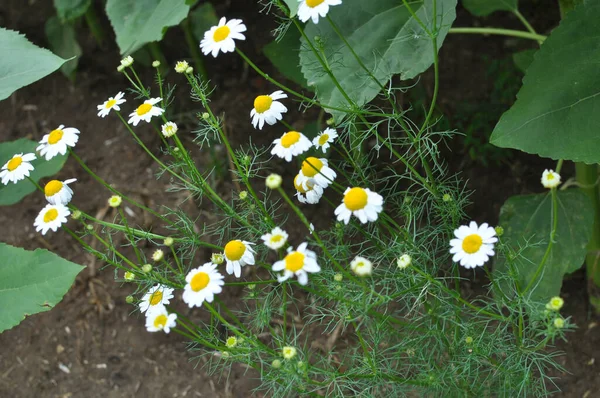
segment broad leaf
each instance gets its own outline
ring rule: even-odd
[[[300,33],[293,25],[285,34],[283,38],[279,41],[274,41],[264,47],[263,52],[267,57],[277,68],[283,75],[303,87],[308,88],[306,80],[300,68],[300,61],[299,57],[300,45]]]
[[[299,1],[297,0],[284,0],[284,2],[288,7],[290,11],[290,15],[288,15],[292,18],[296,16],[298,9],[299,5]]]
[[[506,11],[517,11],[518,7],[518,0],[462,0],[462,4],[468,11],[474,15],[479,16],[486,16],[493,12],[501,10]]]
[[[589,198],[577,188],[557,192],[558,214],[557,232],[554,243],[542,271],[534,283],[531,293],[533,298],[543,302],[559,294],[564,274],[574,272],[582,266],[586,255],[586,246],[591,236],[593,217],[593,211]],[[505,203],[500,211],[500,225],[505,229],[503,240],[516,252],[520,252],[520,256],[513,261],[521,289],[525,288],[532,279],[547,249],[552,226],[552,199],[550,193],[510,197]],[[505,258],[499,257],[493,268],[497,276],[508,273],[510,268]]]
[[[50,47],[53,51],[53,52],[62,57],[70,59],[61,66],[61,72],[72,79],[77,68],[78,62],[78,58],[82,55],[82,51],[77,41],[75,31],[70,23],[66,22],[62,24],[58,17],[53,17],[48,19],[45,25],[45,31],[49,41]]]
[[[536,49],[528,49],[530,50],[525,50],[513,54],[513,61],[519,70],[525,73],[533,61],[535,54],[538,50]]]
[[[564,159],[588,163],[600,163],[600,86],[600,74],[597,69],[600,64],[600,40],[598,40],[598,22],[600,18],[600,2],[589,3],[572,10],[551,34],[538,51],[523,80],[523,85],[517,96],[517,101],[501,118],[493,131],[490,141],[496,146],[519,149],[526,152],[556,159]]]
[[[0,28],[0,54],[4,54],[5,56],[0,57],[0,100],[5,99],[18,89],[28,85],[44,77],[59,68],[65,61],[47,50],[34,45],[25,38],[25,36],[15,31]]]
[[[165,28],[179,24],[188,15],[189,7],[184,0],[107,0],[106,11],[115,32],[118,46],[122,55],[130,54],[149,42],[160,41],[164,35]]]
[[[202,4],[191,12],[188,17],[192,27],[192,31],[195,38],[200,42],[204,37],[205,32],[209,30],[213,26],[218,24],[219,19],[213,6],[210,2]]]
[[[0,205],[10,205],[18,202],[23,198],[37,189],[29,180],[25,179],[15,183],[9,182],[8,186],[0,183]],[[68,155],[61,156],[59,155],[48,161],[38,155],[37,159],[31,162],[34,168],[30,175],[31,178],[37,182],[42,178],[56,174],[63,166]],[[35,153],[35,148],[40,144],[23,138],[12,142],[4,142],[0,143],[0,167],[10,160],[14,154],[21,153]]]
[[[332,7],[328,14],[363,63],[384,87],[393,75],[400,74],[401,79],[411,79],[429,68],[433,64],[434,52],[432,40],[412,16],[403,3],[396,0],[365,1],[361,0],[345,0],[342,6]],[[318,24],[308,23],[305,31],[306,35],[315,46],[322,42],[322,50],[334,75],[353,102],[360,106],[372,100],[380,90],[380,87],[359,64],[353,54],[336,33],[327,19],[323,18]],[[336,107],[348,108],[348,102],[325,71],[308,44],[303,37],[300,52],[300,62],[303,73],[310,86],[314,86],[320,102]],[[411,8],[430,31],[434,31],[434,22],[438,31],[437,44],[439,49],[455,18],[456,0],[437,0],[437,17],[433,18],[433,0],[410,1]],[[337,123],[344,113],[332,112]]]
[[[71,21],[84,15],[92,3],[92,0],[54,0],[54,6],[57,11],[58,17],[64,22]]]
[[[14,247],[4,243],[0,243],[0,290],[0,302],[2,306],[0,313],[0,333],[17,325],[27,316],[52,309],[61,300],[73,283],[76,276],[84,267],[68,261],[46,250],[39,249],[32,251],[28,251],[21,248]]]

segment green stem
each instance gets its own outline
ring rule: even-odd
[[[513,14],[517,17],[529,32],[533,34],[537,34],[537,33],[533,27],[527,20],[518,10],[519,9],[515,9],[514,11],[513,9]]]
[[[547,37],[543,35],[535,34],[528,32],[516,30],[493,28],[478,28],[463,27],[459,28],[451,28],[448,33],[455,34],[472,34],[495,35],[499,35],[516,37],[533,40],[540,42],[544,42]]]

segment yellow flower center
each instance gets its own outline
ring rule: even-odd
[[[344,197],[343,201],[345,205],[349,210],[354,211],[362,209],[367,205],[368,197],[366,192],[363,188],[354,187],[347,192]]]
[[[293,145],[297,143],[300,139],[301,134],[295,131],[290,131],[282,136],[281,141],[281,145],[286,148],[288,148]]]
[[[167,320],[167,316],[163,314],[159,314],[154,320],[154,326],[155,328],[159,328],[161,329],[165,327],[166,325]]]
[[[216,29],[213,35],[213,38],[215,42],[219,42],[226,39],[229,36],[230,32],[230,28],[227,26],[223,26]]]
[[[12,172],[13,171],[21,165],[23,161],[22,157],[18,156],[17,156],[15,157],[14,157],[8,162],[7,167],[8,171]]]
[[[329,137],[329,135],[327,134],[322,134],[319,138],[318,142],[320,146],[322,146],[328,141]]]
[[[205,288],[209,284],[210,280],[210,278],[208,274],[204,272],[198,272],[198,273],[194,275],[190,283],[191,289],[195,292],[197,292]]]
[[[63,136],[64,132],[60,129],[56,129],[51,132],[48,139],[48,143],[52,145],[53,145],[60,141]]]
[[[110,109],[111,108],[115,105],[117,101],[115,99],[111,99],[107,101],[105,107],[106,109]]]
[[[158,304],[162,301],[163,295],[162,291],[158,290],[151,294],[151,295],[149,299],[149,303],[153,306]]]
[[[59,192],[62,188],[63,186],[62,182],[61,182],[57,180],[52,180],[45,185],[44,190],[46,196],[52,196]]]
[[[48,223],[55,220],[58,216],[58,211],[55,209],[53,208],[49,210],[44,214],[44,222],[47,223]]]
[[[152,108],[152,105],[147,103],[144,103],[137,108],[136,112],[138,116],[142,116],[149,112]]]
[[[306,0],[306,3],[308,7],[312,8],[316,7],[325,1],[323,0]]]
[[[303,268],[305,256],[303,253],[296,251],[287,255],[284,260],[285,262],[285,268],[291,272],[295,272]]]
[[[465,252],[469,254],[472,254],[477,252],[480,248],[483,242],[481,236],[477,234],[472,234],[466,237],[465,237],[462,243],[462,247]]]
[[[246,247],[241,241],[237,240],[232,241],[228,242],[224,249],[227,259],[232,261],[236,261],[242,258],[243,254],[245,253]]]
[[[553,180],[554,178],[554,174],[552,173],[548,173],[547,178],[549,180]]]
[[[256,97],[254,103],[254,107],[257,113],[262,113],[270,109],[271,105],[273,101],[271,97],[267,95],[261,95]]]
[[[282,240],[283,238],[283,236],[281,235],[273,235],[270,240],[272,243],[276,243]]]
[[[306,193],[307,190],[300,184],[298,182],[299,175],[297,175],[294,179],[294,185],[297,191],[301,193]]]
[[[313,177],[317,174],[318,174],[321,169],[324,163],[317,158],[313,157],[309,157],[303,162],[302,167],[301,169],[303,174],[307,177]]]

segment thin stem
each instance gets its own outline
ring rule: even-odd
[[[462,27],[458,28],[451,28],[448,33],[455,34],[472,34],[495,35],[500,35],[507,36],[516,37],[533,40],[540,42],[544,42],[547,37],[543,35],[535,34],[528,32],[516,30],[493,28],[479,28]]]

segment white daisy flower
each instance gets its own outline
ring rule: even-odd
[[[489,226],[485,222],[478,227],[476,222],[471,221],[469,226],[464,225],[455,230],[454,234],[456,238],[450,241],[451,248],[450,253],[454,255],[451,261],[458,262],[466,268],[473,268],[484,265],[494,253],[494,243],[497,242],[496,233],[495,229]]]
[[[64,125],[60,125],[58,128],[45,135],[39,143],[41,144],[36,149],[42,157],[43,155],[47,161],[59,154],[64,155],[67,151],[67,147],[74,147],[78,141],[80,131],[75,128],[64,128]]]
[[[280,283],[288,279],[294,275],[296,275],[300,284],[305,286],[308,282],[308,273],[315,273],[320,271],[321,269],[317,262],[317,257],[315,252],[307,249],[307,243],[304,242],[294,251],[292,247],[288,247],[288,253],[283,260],[278,261],[271,267],[274,272],[283,271],[283,275],[278,275],[277,278]]]
[[[170,329],[175,327],[176,325],[177,314],[173,313],[169,314],[166,308],[163,306],[148,312],[146,319],[146,327],[148,332],[154,332],[163,331],[167,334],[170,333]]]
[[[300,4],[297,12],[298,18],[303,22],[305,22],[312,18],[313,23],[317,24],[319,20],[319,17],[325,17],[329,11],[330,6],[340,5],[342,2],[342,0],[298,0]]]
[[[550,170],[546,169],[543,173],[541,178],[541,182],[544,187],[549,189],[557,187],[561,182],[561,176],[557,173],[550,169]]]
[[[128,123],[134,125],[132,126],[137,126],[140,121],[143,120],[149,123],[153,116],[159,116],[164,113],[164,109],[154,106],[156,104],[163,100],[161,98],[150,98],[152,99],[145,100],[143,104],[139,106],[136,110],[129,115],[130,117]]]
[[[410,255],[408,254],[404,254],[398,258],[397,261],[397,265],[399,269],[404,269],[411,265],[412,263],[412,259]]]
[[[164,306],[170,303],[170,299],[174,298],[173,293],[174,289],[161,284],[157,284],[148,290],[143,297],[139,305],[140,312],[144,313],[145,312],[154,310]]]
[[[301,183],[309,179],[313,179],[315,183],[323,188],[327,188],[333,181],[337,175],[334,170],[328,167],[328,161],[324,158],[308,157],[302,164],[301,170],[298,175],[298,182]]]
[[[271,232],[266,234],[261,237],[267,247],[273,250],[277,250],[284,246],[288,238],[288,234],[283,230],[279,227],[275,227]]]
[[[246,27],[240,19],[233,19],[226,23],[226,17],[222,17],[217,26],[214,26],[204,34],[204,37],[200,43],[200,47],[204,55],[211,53],[213,57],[217,57],[219,51],[225,53],[235,51],[235,44],[234,39],[241,40],[245,40],[245,36],[241,33],[246,31]]]
[[[279,120],[283,118],[282,114],[287,112],[287,108],[282,103],[277,100],[289,97],[283,91],[279,90],[269,95],[261,95],[256,97],[254,101],[254,107],[251,111],[250,115],[252,118],[252,124],[255,128],[262,129],[265,122],[270,125],[274,125]]]
[[[211,303],[214,299],[214,295],[221,293],[224,283],[223,276],[216,270],[217,265],[209,262],[197,268],[191,270],[186,276],[186,284],[182,298],[185,303],[191,308],[195,306],[200,307],[204,301]]]
[[[317,184],[315,182],[313,178],[306,179],[302,182],[300,182],[300,178],[298,174],[294,179],[294,185],[297,191],[295,195],[301,203],[315,204],[319,202],[323,194],[323,188]]]
[[[280,138],[273,140],[274,147],[270,153],[284,159],[289,162],[291,161],[293,156],[296,156],[308,150],[312,145],[309,139],[305,137],[302,133],[294,131],[289,131]]]
[[[36,155],[32,153],[22,154],[24,153],[15,154],[15,155],[2,166],[0,173],[0,177],[4,185],[8,185],[9,181],[15,183],[29,176],[34,169],[30,162],[36,159]]]
[[[316,136],[313,140],[313,144],[317,149],[321,149],[324,154],[330,146],[334,139],[338,137],[337,131],[331,128],[326,128],[320,135]]]
[[[250,247],[253,243],[237,240],[232,240],[225,245],[224,252],[226,263],[226,271],[229,275],[234,274],[238,279],[241,275],[241,267],[248,265],[255,265],[254,250]]]
[[[56,231],[63,224],[67,222],[67,218],[70,214],[70,210],[64,205],[60,204],[56,205],[48,204],[42,209],[36,218],[34,224],[36,231],[41,232],[44,236],[48,230]]]
[[[177,133],[178,129],[178,126],[173,122],[167,122],[161,126],[161,129],[163,136],[167,138],[172,136]]]
[[[98,112],[98,116],[103,118],[108,115],[111,110],[120,111],[120,107],[119,105],[126,102],[124,98],[124,92],[119,92],[115,97],[111,97],[101,105],[97,105]]]
[[[382,196],[366,188],[353,187],[355,188],[347,188],[344,194],[343,202],[336,208],[335,213],[338,221],[344,221],[345,224],[348,224],[351,216],[353,215],[358,218],[363,224],[369,221],[377,221],[378,215],[382,210],[383,200]]]
[[[284,358],[285,359],[290,360],[292,359],[297,355],[297,351],[295,347],[290,346],[286,346],[282,348],[282,355]]]
[[[356,256],[352,261],[350,265],[351,270],[358,276],[363,277],[372,275],[372,262],[361,256]]]
[[[50,204],[56,205],[58,204],[67,205],[71,200],[73,193],[72,189],[67,185],[77,180],[74,178],[63,181],[56,180],[52,180],[47,183],[44,188],[44,192],[47,200]]]

